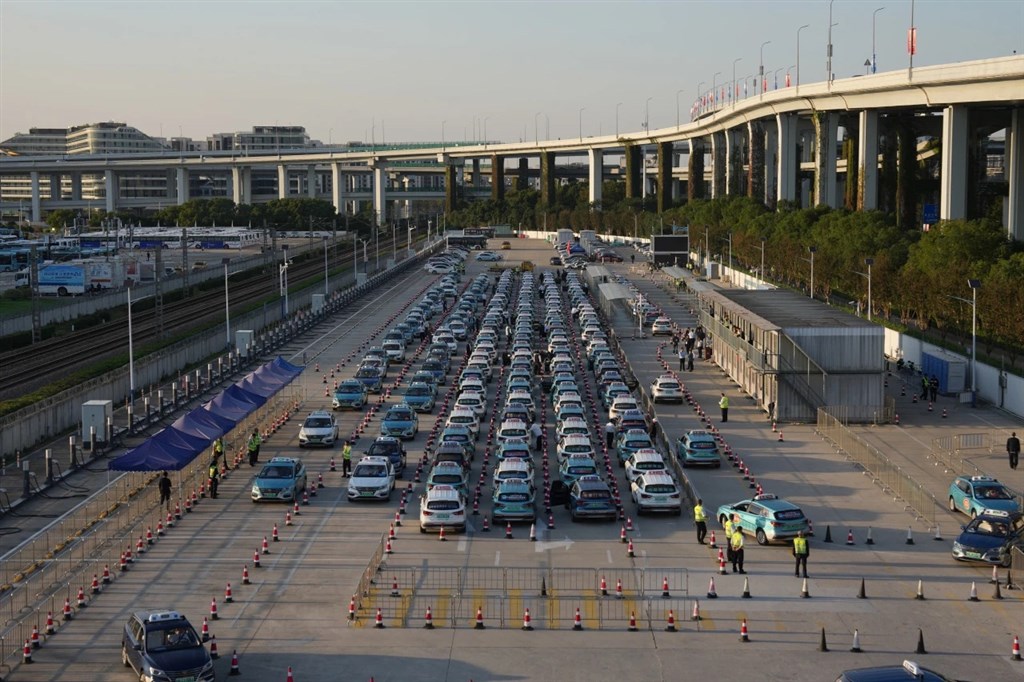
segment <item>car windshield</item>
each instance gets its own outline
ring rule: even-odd
[[[292,469],[290,466],[274,465],[264,467],[260,473],[259,478],[272,479],[286,479],[292,477]]]
[[[367,452],[370,455],[388,455],[392,453],[396,453],[399,451],[397,444],[387,443],[373,443],[370,447]]]
[[[315,428],[319,429],[324,428],[331,428],[331,420],[328,418],[308,418],[305,423],[305,428]]]
[[[426,396],[430,395],[430,390],[426,387],[414,387],[407,388],[406,395],[409,396]]]
[[[369,367],[365,367],[360,369],[356,372],[356,376],[362,378],[377,378],[379,375],[377,370]]]
[[[200,643],[195,631],[190,627],[178,626],[174,627],[151,630],[146,634],[146,647],[148,652],[154,652],[197,647]]]
[[[357,464],[353,472],[353,477],[363,478],[380,477],[387,477],[387,467],[381,464]]]
[[[975,489],[977,498],[982,499],[990,499],[1007,500],[1011,498],[1006,489],[1000,486],[977,486]]]
[[[999,522],[984,518],[980,518],[966,528],[967,532],[998,537],[1006,537],[1008,534],[1008,525],[1004,522]]]
[[[412,415],[409,411],[405,410],[392,410],[386,417],[387,420],[394,421],[408,421],[412,420]]]

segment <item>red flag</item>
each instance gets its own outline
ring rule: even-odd
[[[786,88],[791,86],[791,82],[790,73],[788,72],[787,71],[785,80],[785,84]]]
[[[916,54],[916,28],[912,28],[908,29],[907,40],[907,46],[908,54],[912,56]]]
[[[767,81],[766,77],[762,77],[762,92],[766,92],[767,90]]]

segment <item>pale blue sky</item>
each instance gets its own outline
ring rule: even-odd
[[[447,140],[482,137],[485,117],[488,138],[509,141],[533,137],[536,112],[540,136],[569,137],[579,134],[579,109],[583,106],[583,135],[614,133],[617,102],[620,131],[641,129],[645,101],[650,96],[650,128],[675,125],[677,90],[682,121],[686,121],[699,81],[729,81],[736,57],[738,78],[757,72],[762,41],[766,73],[796,64],[796,27],[811,24],[801,35],[801,81],[824,81],[829,5],[828,0],[746,0],[635,2],[252,2],[200,1],[63,2],[0,0],[0,140],[34,126],[60,127],[103,120],[123,120],[153,135],[204,137],[214,132],[244,130],[260,124],[304,125],[313,137],[337,142],[368,139],[375,120],[375,139],[438,140],[445,120]],[[1024,0],[916,0],[915,13],[918,41],[917,66],[1024,53]],[[906,31],[910,24],[911,0],[833,0],[834,71],[838,79],[863,72],[871,51],[872,13],[878,7],[876,39],[879,71],[906,68]]]

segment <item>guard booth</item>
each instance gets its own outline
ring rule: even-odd
[[[844,406],[847,421],[871,423],[885,414],[884,383],[884,331],[882,327],[789,290],[720,290],[699,281],[690,285],[697,297],[700,323],[712,339],[713,359],[765,410],[774,401],[776,420],[787,422],[815,422],[818,408],[826,406]]]

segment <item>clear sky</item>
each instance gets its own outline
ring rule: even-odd
[[[730,81],[735,58],[738,78],[757,73],[762,42],[766,73],[795,65],[797,27],[810,24],[801,34],[801,81],[825,81],[829,0],[605,1],[323,2],[175,1],[132,0],[124,2],[0,0],[0,140],[31,127],[61,127],[104,120],[125,121],[152,135],[204,137],[214,132],[246,130],[255,125],[301,125],[321,140],[440,140],[444,120],[446,140],[483,138],[505,141],[533,138],[535,118],[540,136],[578,136],[581,107],[584,136],[615,132],[617,102],[620,131],[641,129],[648,96],[651,129],[675,125],[677,92],[682,121],[686,121],[699,81]],[[1024,53],[1024,0],[916,0],[914,22],[918,30],[917,66]],[[871,56],[872,17],[877,7],[876,40],[879,71],[907,68],[906,32],[911,23],[911,0],[833,0],[833,70],[838,78],[864,73],[864,61]]]

